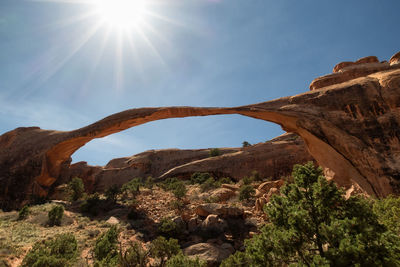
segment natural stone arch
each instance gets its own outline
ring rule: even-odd
[[[302,137],[315,160],[324,168],[328,178],[333,178],[339,185],[348,186],[356,182],[367,194],[382,196],[393,193],[394,186],[400,177],[400,70],[392,69],[294,96],[252,105],[228,108],[170,107],[133,109],[114,114],[88,126],[69,132],[48,131],[37,128],[19,128],[0,136],[0,144],[3,149],[0,153],[0,202],[5,203],[13,202],[18,203],[26,199],[26,192],[45,195],[64,168],[68,168],[71,154],[94,138],[100,138],[151,121],[170,118],[227,114],[238,114],[279,124],[284,130],[295,133]]]

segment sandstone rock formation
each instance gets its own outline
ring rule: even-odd
[[[275,179],[284,176],[290,175],[293,164],[304,163],[313,159],[308,152],[302,139],[296,135],[292,134],[285,134],[266,142],[243,148],[219,148],[221,155],[214,157],[209,157],[210,149],[185,150],[175,149],[153,150],[144,152],[130,157],[111,160],[105,167],[95,166],[90,166],[83,162],[72,164],[68,171],[63,172],[59,183],[68,181],[73,177],[81,177],[85,183],[85,188],[89,188],[92,191],[102,191],[110,186],[114,184],[121,185],[135,177],[148,177],[159,178],[178,177],[184,179],[189,179],[194,172],[206,172],[210,173],[215,177],[228,177],[237,181],[246,176],[250,176],[252,171],[257,170],[260,176],[266,178],[270,177]]]
[[[284,130],[300,135],[305,142],[310,153],[323,168],[328,178],[333,178],[340,185],[349,187],[354,183],[358,184],[366,193],[378,196],[385,196],[398,190],[400,175],[400,66],[397,53],[388,63],[371,63],[369,59],[358,64],[337,68],[337,73],[314,80],[310,87],[314,90],[302,94],[252,105],[229,108],[204,108],[180,107],[143,108],[124,111],[110,116],[83,128],[67,132],[45,130],[35,127],[15,129],[0,136],[0,206],[4,208],[17,207],[31,195],[46,195],[54,183],[69,166],[72,154],[78,149],[94,138],[99,138],[154,120],[192,116],[200,116],[224,114],[239,114],[280,124]]]

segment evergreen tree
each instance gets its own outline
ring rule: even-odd
[[[273,197],[271,201],[264,208],[270,222],[262,228],[261,234],[246,242],[246,250],[244,254],[235,254],[226,260],[239,266],[278,266],[294,264],[304,266],[400,266],[400,241],[399,237],[378,221],[377,215],[373,212],[371,203],[366,199],[359,197],[351,197],[346,200],[341,190],[332,182],[328,182],[323,175],[321,168],[315,168],[311,162],[304,165],[295,165],[293,173],[294,183],[284,186],[281,190],[281,195]]]

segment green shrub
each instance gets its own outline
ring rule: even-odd
[[[211,149],[209,153],[210,157],[214,157],[219,156],[221,155],[221,151],[217,148],[212,148],[214,149]]]
[[[168,218],[162,218],[158,226],[158,233],[166,238],[177,237],[181,235],[183,231],[184,230],[180,228],[180,226],[170,219]]]
[[[121,188],[121,193],[125,195],[129,195],[133,197],[134,199],[140,192],[140,186],[143,186],[142,181],[141,183],[140,178],[135,178],[130,181],[124,184]]]
[[[246,177],[243,177],[241,181],[242,185],[250,185],[253,181],[253,177],[249,177],[245,176]]]
[[[153,177],[149,176],[148,176],[145,181],[144,186],[149,189],[152,189],[154,185],[155,182]]]
[[[168,239],[168,240],[162,236],[160,236],[151,242],[150,251],[150,255],[154,258],[158,259],[160,263],[159,262],[159,266],[165,266],[166,261],[172,257],[172,256],[177,254],[182,251],[181,250],[177,240],[172,238]]]
[[[98,266],[99,265],[112,262],[116,262],[118,257],[117,247],[118,235],[118,231],[116,226],[112,226],[109,230],[101,235],[96,241],[95,246],[93,251],[95,257],[98,262]]]
[[[200,185],[200,188],[202,192],[204,192],[212,189],[218,187],[218,184],[216,182],[213,177],[209,177],[211,178],[208,178],[205,182]]]
[[[240,187],[239,196],[239,200],[247,200],[251,199],[254,195],[255,193],[255,189],[250,185],[244,185]]]
[[[107,189],[105,193],[107,200],[113,203],[116,203],[118,196],[121,192],[120,187],[119,189],[118,185],[115,184],[113,185]]]
[[[222,184],[231,184],[232,182],[232,180],[228,177],[223,177],[221,178],[217,181],[220,187]]]
[[[26,219],[29,214],[29,207],[30,206],[26,205],[19,211],[18,218],[18,220],[22,220]]]
[[[84,185],[83,180],[77,177],[74,177],[70,182],[68,185],[68,187],[71,192],[71,197],[72,201],[75,201],[80,199],[81,198],[82,198],[84,191]]]
[[[90,215],[95,216],[99,213],[101,204],[101,201],[98,193],[97,193],[90,195],[81,206],[81,212],[85,213],[89,213]]]
[[[132,244],[123,253],[120,249],[119,258],[119,266],[124,267],[146,267],[149,260],[148,254],[150,253],[146,252],[137,241]]]
[[[192,185],[193,184],[201,184],[208,180],[210,178],[212,178],[210,174],[208,173],[204,173],[197,172],[193,173],[190,179]]]
[[[263,180],[258,171],[254,170],[251,172],[250,180],[251,179],[253,181],[263,181]]]
[[[233,266],[238,267],[257,266],[259,265],[250,265],[250,259],[249,259],[247,254],[239,251],[234,254],[231,255],[221,263],[220,267],[231,267]],[[273,266],[272,264],[270,265],[266,265],[269,266]]]
[[[41,242],[35,243],[32,248],[25,257],[22,263],[21,267],[29,267],[34,266],[39,267],[43,266],[48,267],[57,267],[72,266],[72,262],[75,260],[77,253],[77,242],[75,238],[72,234],[62,234],[60,235],[56,235],[54,239],[49,239]]]
[[[242,142],[242,147],[248,147],[252,145],[248,142],[246,141],[245,141]]]
[[[161,183],[159,185],[161,188],[167,191],[171,191],[175,189],[178,183],[181,182],[180,180],[175,177],[171,177],[173,178],[168,178],[166,179]]]
[[[328,182],[324,176],[321,168],[315,168],[312,162],[302,165],[295,165],[293,171],[294,183],[283,186],[280,191],[282,195],[274,195],[272,199],[264,208],[270,222],[261,229],[261,233],[246,242],[245,255],[238,255],[232,260],[251,266],[288,266],[292,264],[299,266],[400,266],[400,239],[397,233],[391,231],[378,221],[378,217],[373,211],[371,202],[361,197],[351,197],[345,200],[343,192],[332,182]]]
[[[64,207],[59,205],[55,206],[48,212],[48,221],[50,226],[54,226],[55,225],[60,226],[64,213]]]
[[[185,184],[181,181],[177,182],[176,182],[174,187],[173,191],[172,191],[175,197],[180,200],[181,199],[186,195],[187,190]]]
[[[166,266],[169,267],[205,267],[207,266],[205,262],[201,261],[197,258],[196,259],[192,259],[184,255],[181,252],[173,256],[166,262]],[[233,266],[235,265],[230,265]]]
[[[374,201],[373,208],[374,213],[378,215],[378,220],[392,231],[397,233],[400,234],[400,197],[388,196],[388,197]]]

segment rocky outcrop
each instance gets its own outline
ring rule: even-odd
[[[150,176],[162,179],[170,177],[178,177],[182,179],[189,179],[194,172],[206,172],[210,173],[215,177],[228,177],[237,181],[246,176],[251,175],[252,171],[256,170],[261,177],[269,178],[267,177],[277,178],[291,174],[293,164],[304,163],[313,159],[308,152],[304,143],[300,137],[294,134],[284,134],[265,143],[256,144],[252,146],[243,148],[219,148],[221,155],[214,157],[209,156],[210,149],[185,150],[175,149],[153,150],[144,152],[131,157],[115,159],[111,161],[104,167],[94,166],[89,166],[85,163],[78,163],[71,165],[70,170],[63,173],[63,179],[60,179],[60,183],[68,181],[73,177],[81,177],[85,182],[85,186],[91,191],[102,191],[110,186],[114,184],[121,185],[135,177],[146,177]]]
[[[339,69],[337,73],[317,79],[312,83],[312,91],[298,95],[252,105],[229,108],[210,108],[176,107],[148,108],[133,109],[118,113],[83,128],[67,132],[43,130],[36,127],[15,129],[0,136],[0,202],[2,207],[18,206],[31,195],[46,195],[54,183],[69,166],[72,154],[78,149],[94,138],[99,138],[148,122],[160,119],[225,114],[238,114],[280,124],[284,130],[298,134],[305,142],[310,153],[323,168],[328,178],[333,179],[340,185],[349,187],[354,183],[358,184],[366,193],[378,196],[385,196],[398,190],[400,175],[400,68],[396,54],[389,63],[364,63]]]

